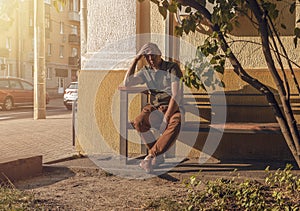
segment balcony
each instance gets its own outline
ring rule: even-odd
[[[79,22],[80,20],[79,12],[75,11],[70,11],[69,14],[69,20],[71,21],[75,21]]]
[[[68,40],[70,44],[80,44],[80,36],[79,36],[75,34],[69,34]]]
[[[68,64],[71,66],[78,66],[79,59],[78,56],[74,56],[76,57],[69,57],[68,60]]]

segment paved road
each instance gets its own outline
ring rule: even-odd
[[[72,144],[72,113],[65,108],[63,104],[63,100],[60,98],[58,99],[51,99],[50,104],[47,105],[47,115],[46,119],[37,120],[33,120],[33,110],[32,106],[22,107],[16,108],[11,111],[0,111],[0,160],[30,154],[39,155],[43,155],[43,163],[57,160],[72,156],[76,153]]]

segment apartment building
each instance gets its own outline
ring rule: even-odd
[[[79,0],[69,0],[66,5],[58,5],[58,8],[54,7],[52,0],[44,0],[45,12],[45,60],[46,70],[45,74],[47,91],[51,95],[62,94],[66,86],[72,81],[76,81],[79,66],[80,44],[80,33]],[[0,63],[1,65],[0,76],[14,76],[23,78],[33,82],[34,48],[34,25],[33,0],[20,0],[13,3],[6,1],[0,7],[1,12],[0,21],[6,24],[0,24]]]

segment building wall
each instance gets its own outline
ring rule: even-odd
[[[78,68],[79,66],[78,61],[80,57],[80,39],[79,0],[69,0],[62,11],[58,11],[53,5],[51,0],[45,0],[45,50],[46,78],[47,90],[51,97],[58,94],[59,82],[60,81],[62,85],[62,92],[71,81],[76,81]],[[34,54],[33,49],[33,0],[25,0],[23,1],[17,1],[17,4],[10,10],[9,14],[13,20],[11,26],[6,28],[0,26],[0,35],[1,39],[0,48],[6,49],[6,38],[11,38],[12,45],[8,54],[4,57],[0,55],[0,64],[4,62],[9,64],[10,69],[5,71],[0,70],[0,76],[11,76],[20,77],[33,82],[33,58]],[[67,72],[63,77],[59,77],[56,72],[57,69],[64,70]],[[77,48],[77,57],[69,59],[69,57],[75,57],[72,54],[72,48]],[[74,8],[69,6],[71,1],[77,2],[78,6]],[[62,34],[60,32],[60,22],[64,22],[64,30]],[[63,57],[60,57],[60,46],[64,46]],[[71,26],[77,26],[77,34],[75,36]],[[51,44],[51,53],[49,53],[48,48],[49,44]],[[69,16],[71,12],[73,16]]]
[[[46,68],[49,72],[47,75],[47,84],[48,90],[54,94],[58,92],[62,94],[67,85],[72,81],[77,81],[77,74],[79,62],[80,50],[80,35],[79,6],[79,1],[78,1],[77,11],[73,11],[74,8],[70,8],[70,1],[68,1],[67,4],[58,11],[52,5],[49,9],[50,19],[50,27],[48,39],[46,36],[46,44],[45,48],[46,54]],[[77,48],[77,56],[72,55],[72,48]],[[76,35],[72,27],[77,26],[77,33]],[[49,49],[48,49],[51,44],[51,54],[48,53]],[[61,22],[64,24],[61,30]],[[62,55],[60,48],[63,48]],[[61,89],[58,88],[60,82]]]
[[[104,0],[89,0],[88,5],[88,13],[87,22],[88,28],[87,53],[82,55],[83,61],[79,79],[79,89],[77,137],[77,145],[88,154],[111,153],[118,154],[119,150],[120,105],[118,88],[122,83],[125,73],[135,53],[141,44],[147,40],[157,42],[164,53],[166,48],[165,40],[157,39],[156,34],[165,35],[167,23],[162,18],[154,4],[146,5],[146,1],[141,5],[133,0],[129,3],[122,1],[108,2]],[[227,63],[223,80],[226,84],[225,93],[229,94],[226,99],[233,107],[228,117],[230,121],[274,121],[271,111],[259,110],[252,114],[253,110],[243,110],[242,105],[247,105],[250,109],[252,104],[266,104],[265,99],[254,97],[237,97],[233,94],[258,93],[239,79],[237,75],[233,73],[231,65]],[[254,34],[239,34],[239,31],[234,31],[231,36],[248,42],[244,43],[236,42],[232,47],[245,68],[253,77],[258,78],[272,89],[276,88],[266,68],[260,46],[253,44],[261,39]],[[195,146],[180,141],[176,145],[176,153],[180,154],[180,150],[186,149],[191,150],[190,156],[199,156],[201,152],[201,140],[204,134],[200,135]],[[288,51],[293,61],[299,62],[299,50],[293,48],[292,36],[288,33],[281,38],[287,46]],[[182,37],[180,43],[186,42],[195,47],[204,41],[205,35],[198,33]],[[135,96],[129,109],[129,119],[133,119],[140,110],[140,98]],[[263,151],[266,147],[265,142],[259,142],[268,140],[267,136],[260,136],[254,143],[262,149],[256,158],[263,157]],[[240,147],[242,153],[236,156],[241,158],[245,152],[250,159],[254,151],[246,153],[247,144]],[[274,152],[279,156],[282,143],[282,137],[275,137],[276,143],[280,143]],[[139,153],[139,145],[135,143],[128,149],[132,153]],[[122,46],[122,39],[125,44],[131,43],[123,40],[128,38],[133,39],[131,48]],[[179,51],[174,50],[175,56],[184,56],[186,49]],[[224,136],[224,141],[233,139],[237,141],[235,136],[231,134]],[[134,140],[140,140],[133,131],[128,135]],[[220,148],[228,150],[228,142]],[[240,25],[247,28],[249,23],[245,22]],[[221,158],[223,153],[217,150],[217,155]],[[143,34],[134,40],[134,34]],[[120,57],[122,62],[117,65],[113,62],[120,61]],[[294,86],[291,90],[296,93]],[[141,7],[147,11],[140,11]],[[299,69],[295,71],[299,76]],[[229,156],[228,151],[224,155]],[[292,21],[297,18],[291,17]],[[254,138],[249,136],[249,140]],[[243,141],[247,139],[242,137]],[[271,154],[272,150],[267,152]],[[145,26],[141,27],[144,22]]]
[[[77,115],[78,128],[77,139],[84,151],[90,154],[102,152],[107,153],[118,149],[119,145],[118,138],[118,133],[115,129],[119,127],[119,120],[113,121],[113,113],[118,120],[118,114],[119,107],[113,109],[113,105],[119,105],[118,100],[118,88],[121,84],[125,73],[124,70],[136,53],[136,7],[135,0],[126,1],[118,0],[114,1],[96,0],[88,1],[87,31],[88,33],[87,40],[87,53],[82,56],[82,66],[79,77],[78,117]],[[117,12],[113,12],[116,8],[120,8]]]
[[[10,9],[17,8],[18,8],[17,4],[13,4],[15,5],[8,5],[6,10],[1,12],[5,18],[1,18],[0,29],[1,33],[0,34],[0,64],[5,64],[6,66],[4,69],[0,68],[0,75],[2,75],[17,74],[16,67],[16,63],[17,51],[15,51],[16,45],[17,47],[16,27],[16,21],[18,21],[16,14],[17,14],[17,10],[16,9],[12,10]]]

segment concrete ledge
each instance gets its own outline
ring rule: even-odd
[[[8,180],[7,179],[11,180],[9,181],[15,181],[25,179],[39,175],[42,173],[42,155],[26,155],[22,156],[12,157],[5,159],[1,159],[0,162],[0,183]]]

